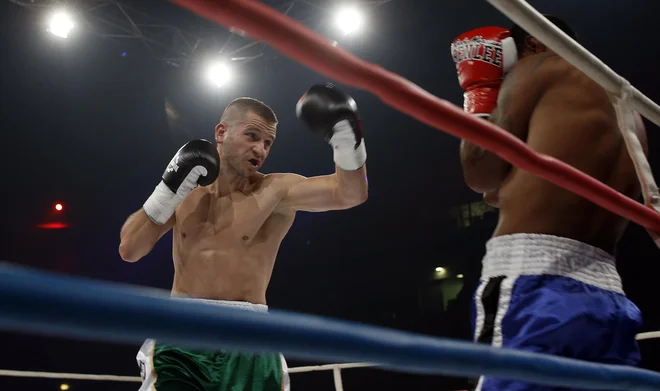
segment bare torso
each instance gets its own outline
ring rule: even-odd
[[[176,221],[173,231],[173,253],[175,272],[172,294],[219,300],[245,301],[260,304],[266,304],[266,293],[280,244],[294,221],[294,214],[283,214],[275,212],[280,196],[270,180],[266,178],[256,181],[253,189],[245,193],[235,192],[219,197],[212,194],[209,188],[198,187],[185,198],[176,210]]]
[[[633,164],[618,126],[615,111],[605,91],[562,59],[556,58],[543,66],[556,67],[549,72],[563,74],[562,80],[546,91],[539,101],[529,121],[527,143],[531,148],[560,160],[584,172],[629,197],[638,198],[640,191]],[[628,221],[572,193],[522,170],[513,167],[496,194],[499,204],[500,214],[495,236],[517,233],[539,233],[567,237],[601,248],[610,253],[615,253],[616,245],[626,228]]]

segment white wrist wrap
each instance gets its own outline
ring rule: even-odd
[[[156,187],[154,191],[145,202],[143,208],[148,217],[156,224],[165,224],[174,213],[177,206],[183,199],[183,195],[181,195],[174,193],[161,181]]]
[[[355,134],[348,120],[342,120],[334,126],[334,133],[329,141],[333,148],[333,155],[335,164],[345,171],[353,171],[358,169],[363,166],[366,161],[367,156],[364,139],[362,139],[359,146],[355,149],[356,139]]]
[[[172,192],[168,186],[162,180],[157,186],[154,191],[144,204],[143,208],[148,217],[154,222],[158,224],[165,224],[174,213],[178,205],[185,197],[189,193],[197,187],[197,182],[200,176],[206,176],[209,172],[202,166],[195,166],[186,177],[178,188],[176,193]]]

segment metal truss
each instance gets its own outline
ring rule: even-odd
[[[141,46],[147,54],[173,67],[187,67],[194,63],[210,56],[220,56],[234,62],[246,63],[268,56],[267,45],[243,35],[239,32],[228,30],[196,16],[166,1],[144,0],[9,0],[9,2],[41,12],[47,12],[62,7],[73,14],[84,30],[101,38],[119,41],[130,41],[129,44]],[[333,0],[267,0],[263,2],[315,30],[324,26],[332,9]],[[368,11],[394,0],[362,0],[355,2]]]

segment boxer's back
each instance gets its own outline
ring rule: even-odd
[[[532,57],[521,60],[520,67],[516,66],[512,72],[525,72],[518,80],[522,83],[529,82],[546,84],[530,117],[527,143],[533,150],[546,154],[566,163],[591,176],[629,197],[638,198],[640,191],[633,164],[618,126],[616,114],[608,96],[602,88],[558,56],[554,56],[540,63]],[[541,233],[572,238],[601,248],[612,253],[628,222],[579,196],[522,170],[514,167],[497,192],[501,217],[494,236],[516,233]],[[512,94],[511,99],[518,98]]]

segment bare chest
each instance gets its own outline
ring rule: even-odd
[[[224,241],[231,240],[239,240],[243,242],[249,242],[268,226],[267,222],[271,216],[277,201],[267,195],[250,195],[234,194],[218,198],[208,193],[201,192],[193,197],[189,197],[182,203],[177,211],[177,227],[181,239],[201,239],[209,237]]]

